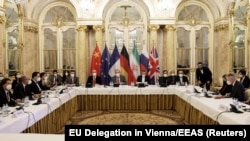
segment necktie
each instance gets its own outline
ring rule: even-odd
[[[8,102],[10,102],[10,99],[9,92],[6,92],[6,97]]]
[[[36,84],[40,92],[42,90],[37,82]]]
[[[120,77],[116,77],[116,83],[119,84],[120,83],[119,78]]]
[[[72,77],[72,85],[74,82],[74,77]]]

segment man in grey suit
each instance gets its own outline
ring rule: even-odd
[[[120,74],[120,70],[116,69],[115,72],[115,76],[112,77],[112,81],[114,84],[127,85],[127,83],[125,78],[126,77]]]
[[[58,74],[57,70],[53,70],[53,72],[50,76],[49,78],[50,86],[50,87],[59,86],[57,85],[62,85],[62,76],[59,74]]]

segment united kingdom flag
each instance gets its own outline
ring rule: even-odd
[[[151,85],[156,83],[158,81],[160,72],[159,59],[157,51],[155,47],[153,46],[149,56],[148,72],[148,74],[150,78]]]

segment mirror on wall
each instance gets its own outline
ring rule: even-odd
[[[13,0],[8,0],[6,1],[5,2],[5,7],[6,25],[5,23],[6,29],[6,57],[6,62],[7,74],[10,76],[14,76],[15,73],[20,71],[20,56],[19,41],[20,40],[19,33],[19,18],[17,5],[15,1]]]
[[[233,19],[232,24],[233,24],[232,28],[233,28],[232,32],[233,36],[232,58],[233,67],[233,71],[236,73],[241,69],[245,69],[247,68],[246,61],[246,50],[247,44],[246,40],[247,24],[247,16],[248,8],[247,8],[249,3],[248,0],[236,0],[235,3],[234,8]]]

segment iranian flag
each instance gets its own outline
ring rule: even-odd
[[[141,75],[140,74],[140,66],[139,55],[135,42],[133,48],[133,49],[130,55],[130,68],[132,73],[131,76],[131,82],[132,82],[136,83],[137,79],[137,76]]]

